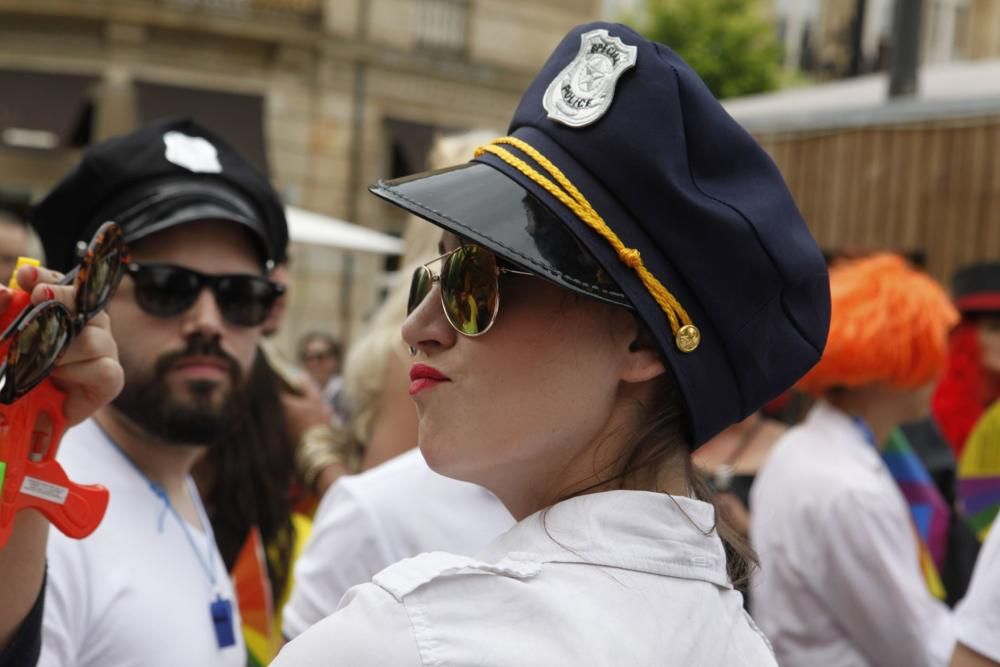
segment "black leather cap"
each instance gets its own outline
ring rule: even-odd
[[[103,222],[114,219],[124,230],[127,243],[178,224],[209,219],[227,220],[246,227],[257,244],[264,266],[284,261],[287,256],[288,232],[282,201],[265,176],[223,139],[189,119],[168,119],[89,147],[80,161],[33,210],[32,221],[43,243],[48,265],[65,272],[78,262],[77,243],[88,240]]]

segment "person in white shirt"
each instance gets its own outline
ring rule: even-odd
[[[930,392],[946,361],[947,333],[958,317],[942,287],[895,255],[881,254],[837,263],[831,269],[832,314],[828,344],[820,362],[798,385],[819,399],[803,423],[789,430],[779,441],[756,480],[751,493],[753,508],[751,536],[761,558],[761,572],[753,587],[755,617],[772,642],[780,664],[789,667],[822,665],[826,667],[946,665],[955,641],[950,610],[930,593],[934,580],[932,560],[921,558],[922,547],[907,502],[879,453],[895,426],[928,414]]]
[[[690,451],[794,383],[820,356],[829,320],[827,269],[776,168],[761,147],[728,116],[694,72],[676,54],[621,25],[599,23],[577,27],[561,42],[523,98],[507,136],[481,146],[473,162],[373,186],[374,193],[444,228],[438,258],[414,271],[403,337],[412,355],[409,391],[418,408],[418,444],[429,466],[440,474],[484,486],[500,499],[518,523],[474,557],[437,551],[401,561],[347,592],[336,611],[285,646],[274,666],[393,665],[775,665],[769,643],[744,611],[740,591],[752,558],[747,546],[720,523],[691,467]]]
[[[219,137],[189,119],[169,119],[87,148],[81,161],[34,210],[33,219],[52,269],[66,271],[78,261],[77,243],[110,217],[120,225],[132,256],[123,281],[107,307],[125,375],[125,387],[115,400],[65,435],[58,457],[72,480],[106,485],[111,493],[105,520],[89,537],[77,541],[52,533],[47,550],[48,578],[44,593],[40,666],[87,666],[246,665],[237,600],[189,471],[209,446],[227,436],[240,413],[239,401],[263,323],[281,290],[266,274],[286,253],[287,227],[280,199],[264,176]]]
[[[16,514],[5,545],[0,548],[0,587],[3,591],[3,603],[0,607],[0,667],[27,667],[36,663],[41,650],[42,616],[44,598],[42,594],[46,568],[44,554],[49,532],[49,522],[37,511],[24,511]],[[124,383],[124,373],[118,361],[116,346],[110,330],[110,321],[106,313],[100,312],[89,320],[57,362],[48,379],[65,394],[64,416],[69,427],[75,426],[115,397]],[[24,266],[17,273],[17,285],[32,294],[32,304],[56,299],[74,313],[77,300],[76,286],[57,285],[61,275],[44,268]],[[10,292],[0,288],[0,313],[4,313],[11,304]],[[60,442],[45,436],[39,444],[46,452],[59,447]],[[45,424],[36,423],[33,427],[40,433],[48,430]],[[5,481],[10,482],[10,476],[4,476]]]
[[[323,498],[315,516],[308,544],[295,565],[293,593],[283,612],[282,634],[290,640],[335,611],[343,595],[353,586],[367,582],[384,568],[400,560],[426,552],[441,551],[471,555],[488,544],[512,526],[515,521],[500,501],[485,488],[443,476],[430,470],[418,448],[414,448],[385,463],[361,474],[341,477]]]
[[[1000,663],[1000,531],[995,526],[988,534],[977,559],[972,581],[966,596],[955,610],[956,651],[950,667],[997,667]]]

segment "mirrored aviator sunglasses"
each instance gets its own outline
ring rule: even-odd
[[[47,301],[25,309],[21,314],[0,336],[0,345],[8,346],[0,373],[0,403],[11,404],[29,392],[47,377],[63,352],[91,318],[103,309],[118,287],[129,259],[121,228],[113,222],[105,222],[83,251],[81,262],[59,282],[63,285],[74,285],[76,290],[75,313],[58,301]]]
[[[247,274],[228,274],[214,275],[204,274],[189,268],[170,264],[141,264],[133,263],[128,265],[127,270],[135,282],[135,300],[143,311],[153,316],[165,319],[175,317],[185,312],[193,306],[204,288],[209,288],[212,292],[220,313],[229,324],[244,327],[258,326],[267,319],[275,302],[285,291],[284,287],[262,276]]]
[[[408,316],[420,305],[431,291],[435,282],[440,282],[440,296],[443,309],[449,323],[460,334],[471,337],[483,335],[493,326],[499,309],[499,274],[535,276],[531,273],[499,266],[493,253],[478,245],[463,245],[415,269],[412,277],[407,308]],[[442,263],[440,275],[434,275],[428,266],[439,261]]]

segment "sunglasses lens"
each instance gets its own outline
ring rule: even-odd
[[[4,391],[5,395],[16,398],[30,390],[46,377],[70,339],[72,317],[67,309],[54,304],[50,307],[39,309],[36,314],[22,324],[12,340],[8,353]],[[6,386],[13,381],[13,387]]]
[[[145,312],[158,317],[173,317],[185,311],[193,305],[197,298],[201,286],[197,275],[179,268],[167,266],[145,266],[132,274],[135,280],[135,297],[138,304]]]
[[[420,266],[415,269],[412,277],[407,306],[407,315],[413,312],[423,301],[431,290],[432,284],[432,275],[429,269],[424,266]]]
[[[493,321],[497,308],[498,293],[496,260],[492,253],[478,246],[463,246],[445,258],[441,272],[441,291],[447,317],[455,328],[466,335],[477,335],[486,331]]]
[[[91,317],[105,305],[116,289],[124,273],[124,263],[126,252],[120,228],[112,224],[107,224],[97,235],[82,263],[78,281],[78,311],[87,317]]]
[[[280,292],[268,279],[252,276],[231,276],[220,278],[214,285],[214,293],[221,312],[228,322],[241,326],[258,326],[266,320]]]

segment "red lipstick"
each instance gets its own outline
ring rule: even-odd
[[[413,396],[422,391],[437,385],[442,382],[448,382],[450,379],[431,366],[425,364],[417,363],[412,366],[410,372],[411,383],[409,387],[409,394]]]

